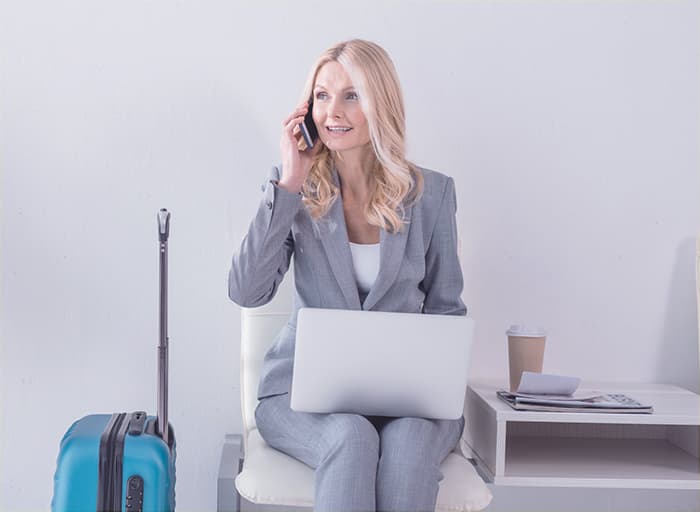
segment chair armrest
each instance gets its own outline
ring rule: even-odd
[[[238,512],[240,509],[240,498],[235,486],[235,478],[240,473],[244,456],[242,441],[242,436],[239,434],[226,434],[221,454],[220,462],[217,480],[217,512]]]

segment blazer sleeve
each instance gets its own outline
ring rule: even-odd
[[[272,300],[289,266],[294,244],[291,229],[296,214],[303,206],[301,194],[293,193],[278,186],[277,182],[281,174],[280,168],[273,167],[270,177],[263,185],[263,194],[256,213],[242,242],[240,248],[233,256],[228,282],[228,291],[230,299],[240,306],[247,307],[261,306]]]
[[[426,270],[422,285],[425,296],[422,309],[422,313],[433,314],[466,315],[467,310],[460,296],[463,289],[463,276],[458,257],[458,236],[456,224],[456,196],[453,178],[448,177],[439,208],[437,217],[426,254],[425,266]]]

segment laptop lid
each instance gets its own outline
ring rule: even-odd
[[[291,394],[291,408],[296,411],[325,413],[340,412],[384,416],[456,419],[462,417],[474,323],[471,318],[460,316],[310,308],[302,308],[298,311],[293,379]]]

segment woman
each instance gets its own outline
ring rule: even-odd
[[[264,359],[258,392],[257,425],[266,443],[315,469],[315,511],[434,511],[440,478],[439,465],[459,440],[464,420],[438,420],[363,416],[354,414],[315,414],[292,411],[289,407],[297,310],[302,307],[341,308],[437,314],[466,315],[466,309],[460,298],[463,280],[457,257],[456,202],[453,179],[439,173],[419,168],[405,159],[405,121],[402,94],[392,61],[380,46],[360,39],[339,43],[325,52],[312,68],[303,95],[304,100],[284,122],[280,146],[282,159],[263,187],[264,196],[238,253],[234,255],[229,278],[229,295],[239,306],[254,307],[270,302],[294,255],[295,289],[294,312]],[[320,136],[313,149],[300,150],[299,126],[308,110],[308,99],[313,99],[312,115]]]

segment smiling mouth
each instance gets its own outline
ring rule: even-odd
[[[326,130],[332,133],[345,133],[349,132],[352,128],[346,127],[328,127],[327,125]]]

